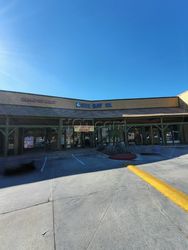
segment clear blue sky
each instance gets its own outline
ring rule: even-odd
[[[175,95],[188,89],[188,0],[182,0],[96,0],[0,0],[0,89],[28,92],[87,99],[127,98],[138,97],[165,96]]]

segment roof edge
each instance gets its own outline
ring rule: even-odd
[[[63,97],[51,95],[39,94],[28,92],[11,91],[7,90],[0,90],[0,92],[20,94],[27,95],[37,96],[53,98],[57,98],[61,99],[77,101],[90,102],[94,102],[109,101],[113,101],[130,100],[142,100],[159,99],[164,99],[173,98],[177,98],[180,96],[171,96],[155,97],[146,97],[130,98],[122,98],[106,99],[97,99],[93,100],[85,99],[73,98]],[[184,91],[183,93],[185,93]]]

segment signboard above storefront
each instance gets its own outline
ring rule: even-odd
[[[90,103],[82,102],[78,101],[80,102],[76,102],[76,108],[80,108],[93,109],[97,109],[108,108],[112,108],[112,103],[108,102],[106,103],[96,102],[98,103]]]
[[[74,126],[74,132],[86,132],[86,133],[90,132],[94,132],[94,126],[92,125],[93,126],[85,125],[76,125],[78,126]]]
[[[21,102],[30,103],[46,104],[56,104],[56,102],[57,101],[48,99],[34,98],[22,97],[21,100]]]
[[[94,101],[84,100],[80,100],[69,98],[65,98],[50,96],[34,94],[14,92],[8,91],[0,91],[0,104],[17,105],[37,107],[52,108],[74,109],[87,110],[111,110],[143,108],[150,108],[179,107],[179,98],[177,97],[155,98],[132,99],[108,100],[102,100]]]

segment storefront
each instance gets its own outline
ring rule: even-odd
[[[119,100],[89,101],[37,95],[11,92],[5,91],[0,91],[0,155],[7,155],[20,154],[28,152],[59,150],[64,150],[72,148],[95,147],[101,144],[106,145],[120,142],[129,145],[165,145],[188,144],[188,96],[187,92],[179,96],[173,97]]]

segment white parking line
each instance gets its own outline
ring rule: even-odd
[[[45,166],[47,161],[47,155],[44,159],[44,161],[40,171],[43,172]]]
[[[96,157],[106,159],[110,157],[106,155],[101,155],[99,154],[94,157]]]
[[[72,154],[72,157],[78,161],[80,163],[85,166],[86,164],[75,156],[76,155]]]

